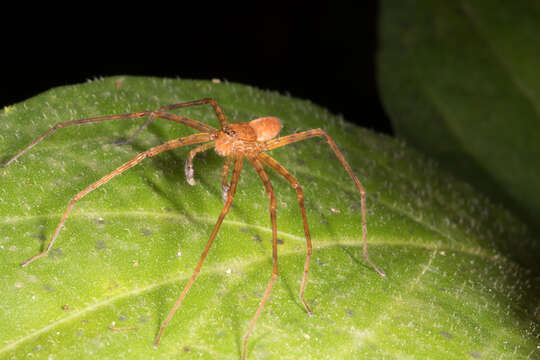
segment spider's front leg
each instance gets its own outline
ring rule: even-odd
[[[76,125],[89,124],[114,120],[135,120],[147,116],[152,119],[159,118],[167,120],[187,126],[209,134],[216,131],[214,128],[204,123],[186,117],[159,111],[151,111],[145,110],[131,113],[104,116],[80,119],[63,122],[58,123],[52,127],[13,156],[4,163],[0,163],[0,167],[8,166],[33,147],[52,134],[57,130],[63,128]]]
[[[177,301],[162,324],[153,347],[157,347],[166,327],[188,292],[200,272],[201,268],[208,253],[220,228],[220,227],[232,204],[243,165],[243,154],[236,154],[234,158],[235,159],[231,181],[231,188],[228,194],[227,201],[223,207],[216,223],[199,260],[194,270],[192,275]]]
[[[207,104],[211,105],[220,123],[220,127],[226,126],[228,122],[225,116],[223,111],[218,103],[214,100],[209,98],[176,104],[174,104],[163,107],[158,110],[160,112],[164,112],[175,109],[188,107]],[[123,140],[115,142],[116,145],[122,145],[130,143],[138,134],[142,131],[154,120],[155,116],[149,116],[147,120],[126,140]]]
[[[247,342],[265,303],[267,300],[274,283],[278,275],[278,269],[277,262],[278,258],[277,253],[277,234],[276,211],[277,204],[276,203],[276,198],[269,178],[262,164],[258,158],[249,156],[248,159],[256,170],[264,185],[270,200],[270,214],[272,230],[272,244],[273,254],[272,252],[273,266],[272,275],[264,294],[253,318],[249,328],[244,337],[242,360],[245,360],[247,349]]]
[[[227,198],[229,190],[230,190],[230,185],[228,181],[228,171],[232,160],[232,156],[228,156],[225,161],[222,171],[222,198],[223,202],[225,202]]]
[[[187,157],[184,170],[185,170],[186,180],[192,186],[196,185],[194,178],[194,171],[193,160],[195,156],[199,153],[207,150],[214,147],[216,143],[207,143],[196,148],[191,151]],[[228,172],[234,156],[227,156],[224,164],[222,170],[222,200],[224,204],[227,200],[229,189],[230,191],[230,185],[228,181]]]
[[[69,203],[67,208],[48,244],[43,251],[27,260],[20,265],[24,267],[41,257],[47,254],[52,247],[54,242],[58,235],[72,208],[76,202],[86,195],[109,181],[113,178],[121,174],[130,168],[138,164],[147,157],[152,157],[164,151],[192,144],[208,141],[210,140],[210,135],[202,133],[204,134],[196,134],[185,137],[172,140],[152,148],[138,155],[115,170],[94,183],[74,196]]]
[[[194,175],[193,160],[196,155],[201,152],[203,152],[214,147],[216,143],[212,142],[211,142],[204,144],[197,147],[191,150],[186,160],[185,166],[184,171],[185,169],[186,180],[189,184],[193,186],[197,184],[196,183],[194,179]]]

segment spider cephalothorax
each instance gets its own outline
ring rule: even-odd
[[[169,120],[196,129],[199,133],[171,140],[141,153],[109,174],[82,190],[71,199],[63,216],[51,238],[45,250],[25,261],[22,266],[27,265],[48,253],[74,204],[84,196],[140,162],[145,158],[155,156],[165,151],[192,144],[202,144],[191,150],[186,160],[185,172],[187,183],[195,185],[194,174],[192,162],[197,153],[214,148],[217,154],[226,157],[222,172],[222,190],[224,205],[193,273],[177,301],[163,323],[155,341],[155,347],[159,342],[164,330],[197,277],[222,223],[231,206],[245,158],[252,164],[262,181],[270,201],[270,215],[272,231],[273,265],[271,278],[244,338],[242,356],[245,360],[247,349],[247,340],[268,297],[278,273],[276,209],[276,198],[264,165],[281,175],[296,191],[306,239],[307,252],[299,297],[309,315],[311,310],[303,297],[304,293],[312,250],[312,244],[304,204],[304,196],[300,184],[287,170],[266,152],[299,141],[315,137],[323,137],[353,181],[361,196],[362,226],[362,233],[364,257],[380,275],[384,276],[384,272],[377,267],[369,258],[367,252],[365,191],[333,140],[326,132],[320,129],[308,130],[298,133],[276,138],[282,127],[281,121],[274,117],[263,117],[247,122],[229,124],[219,104],[211,98],[165,106],[157,111],[144,111],[76,120],[58,123],[0,166],[7,166],[35,145],[58,129],[67,126],[92,123],[110,120],[148,118],[126,142],[130,141],[152,121],[157,118]],[[212,105],[220,124],[219,130],[199,121],[168,112],[170,110],[204,104]],[[232,174],[229,182],[228,172],[233,161]]]
[[[275,117],[263,117],[251,121],[247,123],[243,122],[228,124],[211,136],[215,142],[215,151],[222,156],[228,156],[239,151],[252,154],[254,155],[259,152],[264,151],[264,147],[262,143],[273,138],[278,135],[282,127],[281,121]]]

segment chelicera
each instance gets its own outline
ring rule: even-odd
[[[301,187],[296,178],[266,152],[300,141],[316,137],[323,137],[353,181],[360,195],[361,202],[363,253],[364,258],[382,277],[386,274],[369,259],[367,251],[366,203],[366,194],[363,187],[331,137],[322,129],[314,129],[276,138],[282,127],[281,121],[275,117],[264,117],[247,122],[229,123],[220,106],[215,100],[208,98],[199,100],[166,106],[156,111],[139,111],[130,113],[89,118],[58,123],[36,139],[1,166],[7,166],[45,138],[60,128],[74,125],[94,123],[111,120],[148,118],[126,142],[130,141],[152,121],[157,118],[163,119],[184,125],[199,131],[199,133],[171,140],[143,152],[81,191],[70,200],[66,210],[44,250],[22,263],[23,267],[47,254],[51,248],[72,208],[77,201],[89,193],[140,162],[146,158],[155,156],[165,151],[193,144],[201,144],[190,151],[185,166],[186,181],[195,186],[193,160],[198,153],[214,148],[218,155],[226,157],[222,172],[222,194],[224,205],[193,273],[170,312],[162,324],[154,344],[158,345],[166,327],[199,274],[204,261],[233,202],[245,157],[255,169],[263,183],[270,201],[269,207],[272,233],[272,255],[273,263],[272,274],[258,307],[243,340],[242,360],[246,358],[247,342],[278,275],[278,266],[276,212],[276,197],[264,165],[282,176],[296,192],[305,234],[307,251],[299,297],[308,314],[313,314],[304,298],[304,294],[312,252],[312,245],[304,203],[304,195]],[[211,105],[221,125],[219,130],[196,120],[169,112],[171,110],[205,104]],[[232,163],[232,174],[229,182],[228,175]]]

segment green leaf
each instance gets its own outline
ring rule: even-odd
[[[0,160],[4,161],[56,123],[73,119],[142,110],[211,96],[220,102],[232,123],[267,115],[279,116],[284,122],[283,135],[320,126],[332,135],[368,192],[368,242],[371,258],[388,273],[386,279],[378,275],[362,258],[360,197],[349,177],[322,138],[304,141],[270,152],[302,183],[314,249],[305,297],[315,313],[309,318],[298,298],[306,250],[296,193],[278,174],[269,174],[278,198],[279,276],[248,344],[248,359],[472,358],[537,358],[539,283],[519,264],[533,265],[536,244],[521,222],[462,183],[445,174],[435,164],[394,140],[352,125],[308,102],[231,83],[148,78],[114,77],[75,86],[57,88],[4,110],[0,118]],[[196,282],[169,324],[157,350],[152,345],[161,324],[190,277],[222,206],[220,183],[222,158],[210,151],[195,159],[196,187],[186,184],[183,167],[189,148],[169,151],[144,161],[77,202],[49,255],[21,269],[21,262],[40,251],[51,236],[70,199],[82,189],[146,149],[174,138],[194,133],[192,129],[157,120],[129,145],[113,145],[116,140],[130,136],[144,120],[122,120],[62,128],[10,165],[0,169],[0,290],[0,356],[4,358],[163,358],[239,359],[244,336],[271,275],[271,237],[267,199],[262,182],[247,163],[232,207]],[[181,113],[217,127],[217,121],[209,107],[182,108]],[[114,321],[117,327],[135,326],[137,330],[113,331],[107,327]]]
[[[504,203],[540,234],[540,162],[535,159],[540,158],[540,74],[538,63],[540,52],[540,3],[526,0],[508,1],[496,0],[452,1],[406,0],[404,1],[382,1],[380,27],[379,80],[382,98],[397,134],[412,145],[440,161],[443,166],[491,196],[495,201]]]

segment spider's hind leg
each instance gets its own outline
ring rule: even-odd
[[[382,270],[369,258],[367,250],[367,226],[366,193],[362,185],[354,174],[350,166],[345,159],[343,155],[331,137],[324,131],[320,129],[314,129],[270,140],[266,142],[266,151],[271,150],[296,142],[319,136],[323,137],[347,172],[354,183],[361,197],[362,227],[363,253],[364,258],[380,276],[386,277],[386,273]]]
[[[257,158],[275,171],[289,182],[292,187],[296,190],[298,203],[299,205],[303,223],[306,240],[307,251],[301,287],[299,297],[310,317],[313,313],[304,298],[304,292],[306,285],[312,251],[312,245],[303,198],[304,198],[303,191],[297,180],[278,162],[273,158],[265,153],[260,153]]]

